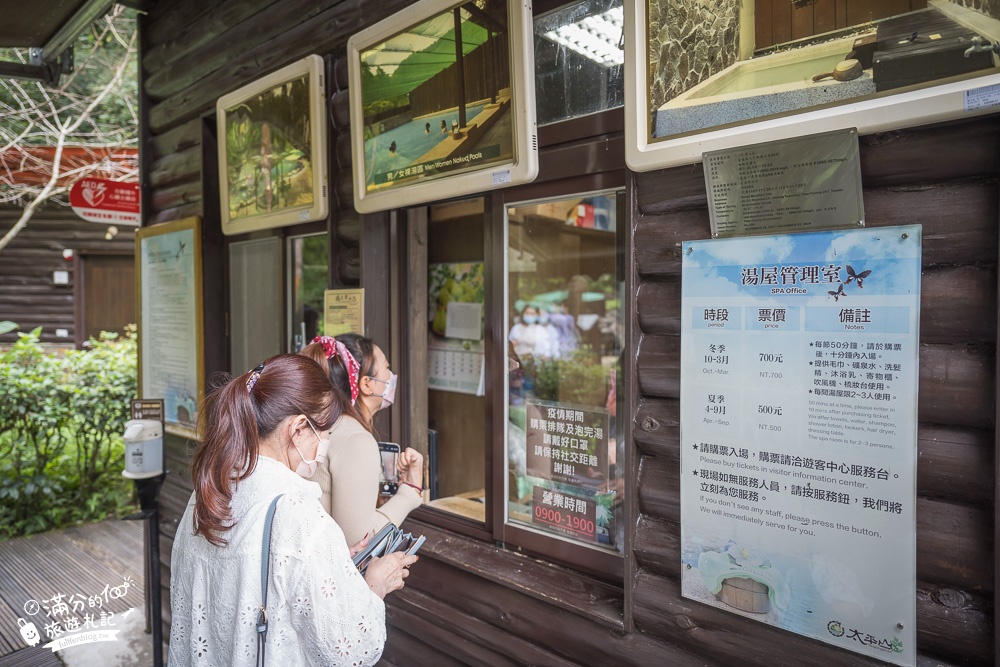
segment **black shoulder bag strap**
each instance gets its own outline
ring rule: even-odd
[[[257,663],[258,667],[263,667],[265,660],[265,647],[268,622],[266,612],[269,571],[270,538],[274,514],[279,500],[284,494],[280,494],[272,500],[266,514],[262,541],[261,584],[261,603],[257,619],[258,646]]]

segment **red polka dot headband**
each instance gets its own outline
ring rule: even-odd
[[[347,372],[351,393],[351,404],[355,405],[359,392],[360,364],[348,350],[343,343],[330,336],[317,336],[310,343],[320,343],[328,360],[336,356],[341,360]]]

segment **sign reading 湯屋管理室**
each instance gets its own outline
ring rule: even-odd
[[[897,665],[914,665],[916,658],[915,489],[921,241],[920,226],[899,227],[688,242],[683,245],[681,388],[681,502],[682,596]]]

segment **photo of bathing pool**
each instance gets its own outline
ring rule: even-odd
[[[312,205],[314,199],[310,129],[308,76],[304,76],[281,84],[226,110],[226,135],[225,140],[229,211],[230,221],[282,210]]]
[[[647,0],[647,56],[650,67],[649,96],[649,139],[661,139],[918,89],[945,82],[983,76],[1000,71],[1000,4],[957,0]]]
[[[507,29],[507,0],[479,0],[442,13],[408,29],[361,53],[361,89],[363,104],[364,170],[367,193],[513,159],[513,126]]]

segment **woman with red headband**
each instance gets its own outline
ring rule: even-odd
[[[343,413],[330,430],[331,446],[328,458],[320,467],[314,479],[322,488],[322,504],[342,528],[349,544],[357,543],[368,534],[374,534],[389,522],[397,526],[422,502],[423,456],[413,448],[406,448],[398,458],[400,484],[394,496],[377,508],[382,458],[373,432],[372,420],[376,412],[391,405],[394,399],[397,377],[391,370],[383,351],[369,339],[356,334],[344,334],[335,338],[324,336],[317,337],[300,353],[326,365],[333,388],[338,389],[344,403]]]

